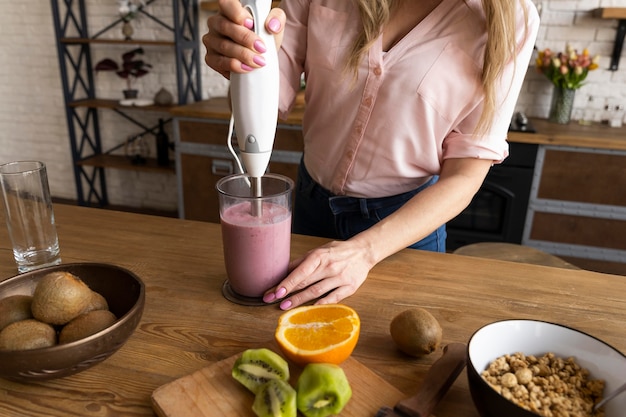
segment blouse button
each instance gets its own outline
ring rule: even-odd
[[[374,74],[377,76],[380,76],[382,73],[382,69],[380,67],[376,67],[374,70]]]

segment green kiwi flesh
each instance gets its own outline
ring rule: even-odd
[[[276,353],[266,348],[248,349],[236,360],[231,373],[233,378],[239,382],[255,394],[258,392],[261,386],[271,380],[276,379],[287,381],[289,378],[289,368],[287,362],[280,356]]]
[[[352,395],[352,391],[346,376],[342,368],[338,365],[322,363],[311,363],[306,365],[296,383],[297,399],[297,408],[305,417],[326,417],[332,415],[339,414],[350,399]]]
[[[272,379],[260,386],[255,398],[252,409],[258,417],[296,417],[297,413],[296,402],[296,392],[292,386],[286,381],[279,379]]]

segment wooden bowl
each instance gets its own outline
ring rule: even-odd
[[[93,263],[77,263],[75,264],[65,264],[36,270],[12,277],[0,283],[0,299],[14,295],[32,295],[39,280],[47,274],[56,271],[67,271],[79,277],[93,290],[101,294],[107,301],[110,311],[118,318],[113,324],[100,332],[74,342],[58,345],[52,347],[18,351],[0,351],[0,377],[22,382],[53,379],[67,376],[80,372],[93,366],[109,357],[123,345],[135,330],[142,316],[145,300],[145,287],[140,278],[130,271],[114,265]]]
[[[467,371],[470,390],[473,401],[482,417],[537,417],[536,413],[529,411],[506,399],[495,390],[482,378],[481,374],[493,360],[506,354],[513,354],[519,352],[529,355],[541,356],[550,351],[562,359],[573,357],[578,365],[588,370],[591,378],[605,380],[604,396],[624,383],[626,374],[626,356],[606,343],[586,333],[561,325],[542,321],[528,320],[505,320],[486,325],[474,333],[468,344]],[[605,417],[622,417],[626,406],[626,394],[609,401],[605,408]]]

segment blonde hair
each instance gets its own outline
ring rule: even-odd
[[[507,62],[516,57],[517,48],[515,34],[517,1],[505,0],[482,0],[486,20],[487,40],[484,55],[484,61],[481,79],[484,93],[483,111],[474,133],[484,133],[490,128],[492,120],[498,106],[496,102],[496,86],[499,79]],[[347,61],[347,69],[352,70],[355,77],[362,58],[374,42],[380,35],[383,27],[388,23],[391,13],[400,0],[355,0],[363,23],[363,29],[355,41]],[[527,12],[524,6],[524,13],[526,18]]]

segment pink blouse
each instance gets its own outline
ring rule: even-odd
[[[358,197],[381,197],[402,193],[416,188],[440,172],[442,161],[448,158],[477,158],[501,161],[508,155],[507,131],[532,53],[539,23],[535,7],[530,0],[524,0],[528,9],[529,25],[526,33],[523,12],[520,7],[516,37],[520,51],[515,61],[507,64],[497,97],[498,111],[488,134],[477,136],[472,134],[482,111],[482,89],[480,81],[486,37],[484,15],[480,0],[445,0],[429,15],[388,51],[383,53],[381,36],[375,43],[359,68],[358,79],[354,83],[351,71],[344,70],[347,54],[359,27],[359,17],[353,2],[348,0],[288,0],[281,2],[287,16],[284,41],[280,53],[281,88],[280,113],[284,118],[292,107],[302,72],[306,74],[306,108],[303,121],[305,165],[313,178],[324,187],[336,194]]]

